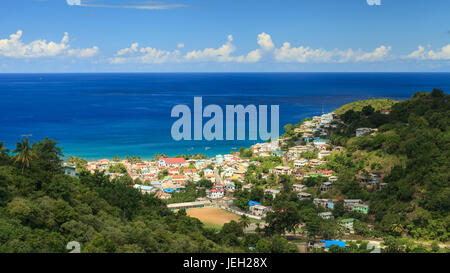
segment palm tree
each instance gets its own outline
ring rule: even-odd
[[[8,149],[5,147],[3,142],[0,142],[0,161],[6,160],[9,159],[9,149]]]
[[[0,155],[7,154],[9,151],[10,150],[5,147],[3,142],[0,142]]]
[[[24,171],[25,165],[28,169],[30,166],[31,161],[36,158],[36,157],[29,142],[28,136],[26,139],[22,139],[22,142],[16,144],[16,149],[12,152],[15,153],[19,153],[14,156],[15,161],[13,162],[18,163],[20,162],[22,165],[22,174]]]
[[[249,217],[245,215],[241,215],[240,221],[239,221],[241,225],[244,228],[242,229],[246,229],[250,224],[250,220]]]

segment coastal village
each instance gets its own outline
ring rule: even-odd
[[[333,154],[344,151],[344,147],[331,145],[329,138],[333,131],[344,123],[336,113],[328,113],[305,120],[293,129],[296,136],[295,141],[285,136],[263,143],[258,143],[243,151],[251,153],[251,157],[241,156],[243,153],[235,152],[206,159],[193,159],[162,157],[156,160],[145,160],[131,161],[126,159],[118,161],[105,159],[87,162],[85,168],[91,172],[104,171],[112,179],[128,174],[136,183],[130,186],[140,190],[144,194],[152,194],[161,199],[167,200],[169,209],[176,211],[180,209],[211,207],[216,207],[260,221],[264,226],[264,218],[272,208],[253,200],[249,200],[247,212],[234,205],[236,198],[235,193],[238,188],[243,191],[250,192],[256,188],[261,188],[265,195],[270,194],[274,198],[280,193],[281,185],[277,184],[278,178],[283,175],[294,177],[296,182],[292,185],[292,190],[296,193],[299,200],[311,199],[316,206],[324,207],[324,211],[318,215],[326,220],[333,217],[332,211],[336,203],[343,200],[345,210],[368,214],[369,206],[359,199],[327,198],[321,196],[333,190],[333,184],[339,179],[339,174],[325,167],[329,157]],[[212,187],[196,186],[205,190],[205,196],[196,198],[193,202],[174,203],[170,200],[174,194],[185,191],[187,183],[197,183],[205,179],[211,182]],[[250,158],[279,158],[279,163],[268,169],[261,168],[260,179],[273,182],[257,186],[250,183],[247,176],[251,173],[250,169],[261,167],[262,163]],[[376,173],[370,173],[357,178],[367,187],[382,189],[385,185],[382,180],[382,174]],[[347,234],[353,234],[353,218],[341,219],[340,223]],[[368,134],[376,134],[376,130],[369,128],[358,128],[355,133],[357,137]],[[317,186],[310,188],[305,182],[310,178],[320,178],[322,182]],[[116,165],[123,165],[127,172],[115,173],[110,171],[111,167]],[[66,164],[65,169],[67,174],[76,176],[75,167]],[[313,247],[325,247],[330,241],[323,241]],[[342,246],[342,242],[337,241],[333,244]],[[382,114],[389,114],[389,110],[383,110]]]

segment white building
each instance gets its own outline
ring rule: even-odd
[[[328,179],[329,182],[334,182],[338,180],[338,177],[336,176],[330,176]]]
[[[307,199],[311,198],[312,195],[308,193],[301,192],[297,194],[298,199],[300,200]]]
[[[357,128],[355,134],[356,132],[356,137],[362,136],[365,135],[370,134],[377,131],[377,129],[365,128]]]
[[[307,189],[307,186],[302,184],[293,184],[293,190],[299,192],[303,191],[303,190]]]
[[[296,160],[294,162],[294,167],[298,168],[306,166],[308,164],[308,160],[303,158],[302,159]]]
[[[332,219],[333,217],[332,213],[330,212],[321,212],[323,213],[318,213],[318,215],[324,219]]]
[[[324,124],[328,124],[332,122],[333,120],[333,113],[329,113],[327,114],[323,114],[321,117],[321,118],[320,122]]]
[[[267,189],[266,188],[265,193],[271,193],[273,198],[275,198],[280,192],[280,190],[274,189]]]
[[[64,167],[63,165],[63,170],[65,175],[68,175],[74,177],[78,177],[78,175],[76,171],[76,167],[71,166],[67,165],[65,165]]]
[[[323,150],[319,152],[318,155],[318,159],[322,159],[326,157],[331,155],[332,153],[332,152],[327,150]]]
[[[281,175],[290,175],[292,171],[292,169],[290,167],[286,166],[278,166],[273,169],[270,169],[269,172],[274,174]]]
[[[214,199],[218,199],[224,197],[224,189],[211,189],[213,190],[209,190],[207,194],[208,198]]]
[[[252,207],[251,205],[249,209],[251,213],[257,216],[265,217],[268,211],[270,211],[270,208],[262,205],[253,205]]]

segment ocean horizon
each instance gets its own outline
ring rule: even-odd
[[[172,124],[178,119],[170,116],[172,107],[179,104],[187,104],[193,109],[193,101],[196,96],[203,98],[203,107],[210,104],[216,104],[225,109],[225,105],[280,105],[280,136],[283,131],[283,126],[288,123],[297,123],[305,118],[330,112],[343,105],[355,101],[370,98],[391,98],[395,100],[407,99],[417,91],[430,91],[434,88],[440,88],[448,92],[450,85],[450,73],[321,73],[317,72],[301,73],[266,73],[80,73],[60,74],[56,73],[10,74],[0,74],[0,107],[2,111],[0,118],[0,139],[11,151],[22,137],[29,135],[32,142],[48,137],[55,140],[63,150],[65,156],[76,156],[91,160],[114,157],[139,156],[144,159],[153,158],[155,153],[163,153],[169,156],[202,153],[208,156],[228,153],[241,147],[247,147],[261,141],[174,141],[170,132]],[[203,118],[205,122],[210,118]]]

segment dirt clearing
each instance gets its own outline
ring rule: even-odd
[[[240,216],[216,207],[205,207],[203,208],[191,208],[186,211],[187,215],[198,219],[204,223],[208,223],[221,226],[224,224],[229,222],[233,220],[239,222]]]

